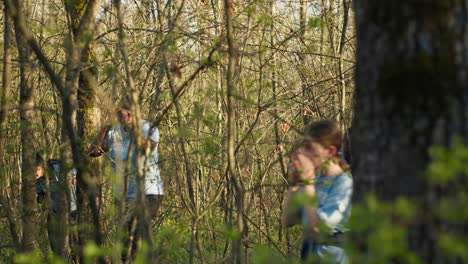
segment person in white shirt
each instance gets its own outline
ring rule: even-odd
[[[159,132],[158,127],[152,126],[147,120],[141,120],[141,146],[143,150],[149,147],[150,151],[146,157],[141,151],[137,162],[136,158],[136,148],[132,148],[132,153],[130,153],[130,144],[132,140],[131,130],[134,120],[133,116],[128,106],[124,106],[116,110],[120,121],[117,125],[104,127],[99,134],[97,139],[92,146],[89,152],[91,156],[95,157],[100,156],[105,153],[109,153],[113,168],[117,176],[125,177],[124,173],[129,157],[131,160],[129,171],[128,189],[126,197],[126,201],[130,203],[135,200],[137,194],[136,177],[136,166],[138,162],[140,167],[144,169],[143,173],[144,177],[144,190],[148,203],[150,216],[155,217],[163,197],[163,182],[160,176],[160,170],[158,164],[158,154]],[[118,182],[123,182],[123,179],[118,179]]]
[[[133,116],[127,104],[117,110],[119,124],[112,126],[104,126],[89,150],[89,154],[93,157],[98,157],[105,153],[109,154],[116,177],[117,186],[118,193],[116,195],[123,194],[125,179],[128,179],[128,183],[127,194],[125,198],[127,203],[126,222],[129,233],[133,233],[135,226],[137,187],[136,181],[137,173],[137,163],[144,177],[144,189],[146,200],[146,209],[152,219],[156,217],[158,211],[163,198],[163,182],[160,175],[160,170],[158,164],[158,154],[159,132],[158,127],[152,126],[147,120],[141,120],[141,143],[140,150],[149,150],[148,156],[142,151],[140,151],[137,159],[137,149],[131,146],[132,138],[131,129],[134,122]],[[132,249],[136,251],[136,238],[132,244]],[[130,158],[130,168],[126,169],[128,162]],[[124,174],[128,171],[127,175]]]

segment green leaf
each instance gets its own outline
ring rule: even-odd
[[[412,222],[415,218],[416,210],[415,203],[407,198],[405,197],[398,197],[396,201],[395,201],[393,205],[394,211],[397,215],[399,217],[408,222]]]
[[[324,26],[325,24],[325,22],[319,17],[312,17],[310,18],[309,19],[308,24],[309,28],[320,28]]]
[[[468,247],[468,239],[465,237],[460,237],[459,235],[452,233],[439,233],[437,241],[438,244],[448,257],[453,258],[458,257],[464,262],[468,261],[468,251],[466,250]]]
[[[284,263],[284,261],[277,251],[270,247],[269,246],[259,245],[254,249],[253,258],[253,263],[256,264],[267,264]]]
[[[83,250],[85,258],[85,263],[93,263],[98,257],[102,255],[103,251],[93,242],[90,242],[86,244],[84,250]]]

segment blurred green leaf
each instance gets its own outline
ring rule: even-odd
[[[466,236],[462,237],[457,234],[453,233],[439,233],[437,241],[438,244],[448,257],[452,259],[458,257],[464,262],[468,262],[468,239]]]
[[[324,26],[325,24],[324,20],[323,20],[319,17],[311,17],[310,19],[309,17],[308,26],[311,28],[320,28]]]
[[[85,263],[89,263],[90,264],[97,260],[97,258],[103,255],[103,253],[102,249],[97,246],[94,242],[88,242],[85,246],[83,250],[84,255],[85,259]]]

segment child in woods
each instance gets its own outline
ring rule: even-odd
[[[36,182],[35,180],[36,193],[36,197],[38,204],[41,204],[45,197],[46,197],[46,193],[47,187],[45,176],[44,162],[42,157],[38,152],[36,155],[36,163],[35,176]]]
[[[51,180],[51,187],[50,185],[51,190],[52,210],[55,212],[58,208],[58,203],[59,197],[58,198],[59,188],[63,188],[63,184],[61,179],[61,175],[60,168],[61,170],[60,160],[50,159],[47,161],[49,169],[53,172]],[[74,167],[72,170],[72,175],[70,193],[70,213],[73,221],[75,218],[77,213],[76,194],[76,181],[77,171]]]
[[[46,170],[44,167],[44,160],[40,154],[36,154],[36,190],[37,200],[39,204],[43,204],[46,209],[47,207],[47,229],[50,245],[53,252],[56,253],[60,251],[61,246],[58,233],[61,226],[67,224],[75,225],[77,218],[76,187],[76,169],[72,169],[72,177],[69,192],[69,198],[65,199],[70,202],[68,209],[65,203],[60,206],[60,200],[66,189],[66,184],[64,181],[60,170],[61,168],[59,160],[51,159],[47,159],[47,180],[46,177]],[[61,222],[58,218],[59,213],[70,209],[69,222]],[[69,239],[70,243],[76,243],[76,236],[71,235]],[[45,203],[44,201],[50,201]]]
[[[353,186],[352,179],[348,171],[347,165],[339,155],[339,150],[342,146],[343,140],[340,127],[336,122],[327,120],[313,122],[305,129],[300,149],[292,154],[289,170],[289,186],[284,205],[282,217],[283,225],[288,227],[300,222],[304,225],[304,239],[301,252],[301,259],[305,261],[312,256],[318,259],[327,260],[333,263],[348,263],[347,257],[342,246],[342,236],[346,230],[344,226],[350,215],[351,207],[351,199]],[[308,198],[306,203],[302,205],[297,205],[297,200],[302,194]]]
[[[61,180],[60,167],[60,160],[50,159],[47,162],[47,166],[52,174],[49,178],[50,186],[48,186],[47,181],[45,175],[46,171],[44,167],[44,161],[41,155],[38,152],[36,155],[36,168],[35,172],[36,180],[35,184],[36,190],[36,195],[37,201],[40,205],[47,196],[47,192],[50,187],[51,208],[53,213],[56,213],[58,209],[58,201],[59,197],[58,194],[63,187],[63,181]],[[73,220],[75,217],[77,212],[76,197],[76,176],[77,172],[76,169],[72,169],[72,179],[70,193],[70,212]]]

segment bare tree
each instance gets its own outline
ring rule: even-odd
[[[234,35],[232,21],[232,14],[235,7],[231,0],[224,0],[226,34],[228,49],[228,62],[226,75],[227,89],[226,95],[227,107],[226,111],[227,119],[226,127],[227,135],[227,160],[229,185],[230,183],[232,187],[230,194],[228,191],[228,195],[235,199],[235,209],[236,211],[235,226],[239,235],[233,239],[232,248],[232,263],[243,263],[242,244],[242,239],[244,235],[244,192],[242,182],[238,177],[235,150],[235,137],[236,133],[235,116],[235,107],[236,103],[235,96],[237,92],[234,79],[235,77],[238,54],[238,51],[234,41]]]

